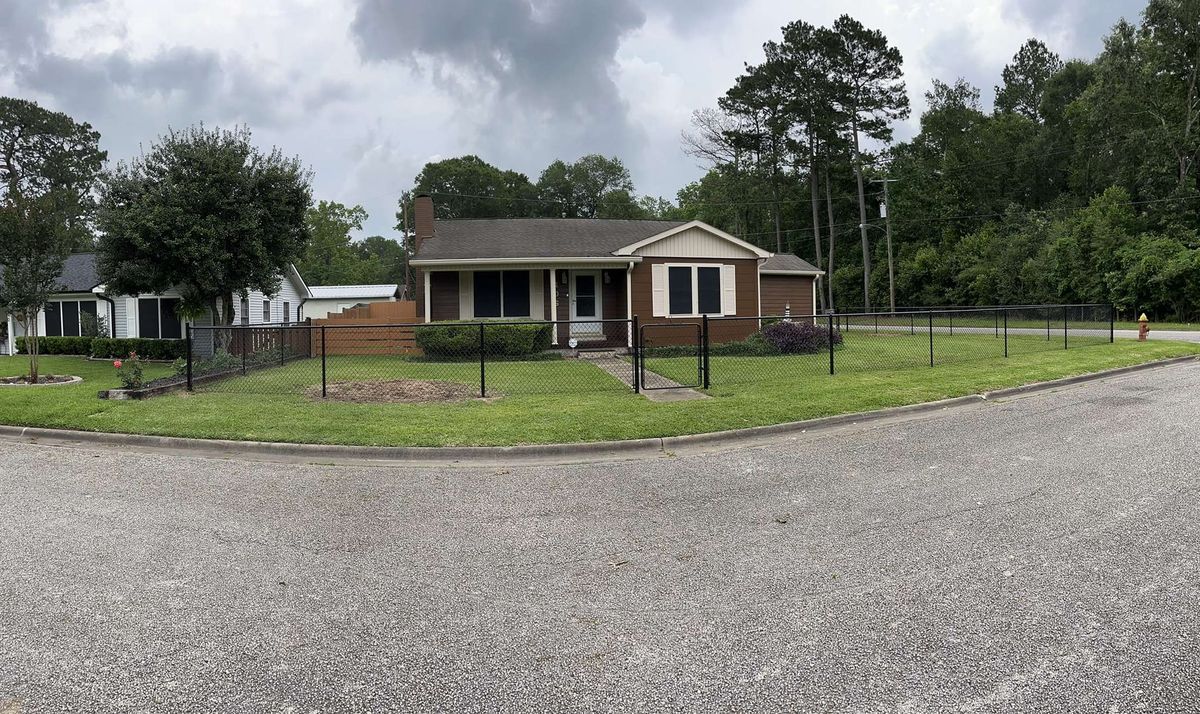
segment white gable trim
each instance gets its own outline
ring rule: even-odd
[[[623,256],[631,256],[636,251],[646,246],[691,229],[700,229],[750,252],[760,258],[771,258],[773,254],[699,220],[692,221],[626,246],[614,251],[614,255]]]

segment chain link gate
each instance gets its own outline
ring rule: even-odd
[[[657,390],[701,387],[704,383],[705,354],[702,323],[682,322],[641,324],[639,340],[638,378],[641,390]],[[695,359],[695,370],[681,368],[680,361]]]

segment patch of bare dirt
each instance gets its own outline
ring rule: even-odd
[[[458,382],[427,380],[394,379],[390,380],[343,382],[332,382],[327,385],[327,399],[337,401],[356,403],[432,403],[462,401],[479,398],[478,388]],[[319,386],[309,390],[309,397],[321,399],[321,390]]]

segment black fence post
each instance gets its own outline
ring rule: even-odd
[[[915,336],[915,313],[910,313],[910,334]]]
[[[877,312],[874,316],[874,325],[875,333],[878,334],[879,330],[879,316]]]
[[[482,320],[479,324],[479,341],[480,363],[480,390],[481,398],[486,398],[486,372],[485,341],[485,326]]]
[[[631,356],[631,368],[632,372],[631,379],[632,385],[635,393],[641,393],[640,374],[640,342],[639,319],[638,315],[634,315],[632,319]]]
[[[285,328],[281,325],[278,331],[279,348],[280,356],[280,365],[283,366],[285,362]]]
[[[933,335],[934,331],[933,324],[933,313],[931,310],[928,314],[929,349],[930,361],[930,366],[934,367],[934,344]]]
[[[949,335],[953,337],[953,311],[948,312],[949,324]]]
[[[709,316],[706,314],[702,316],[702,332],[701,339],[703,380],[702,385],[705,390],[709,389],[711,383],[710,378],[709,326]]]
[[[321,325],[321,365],[322,387],[322,396],[324,399],[327,395],[327,353],[326,328],[324,324]]]
[[[1068,307],[1064,305],[1063,308],[1063,328],[1064,346],[1064,350],[1068,349]]]
[[[240,336],[240,341],[242,364],[242,375],[245,376],[247,372],[247,354],[248,350],[247,339],[247,334],[253,339],[253,334],[248,332],[249,328],[239,329],[235,328],[235,334]]]
[[[193,389],[193,344],[192,333],[193,329],[190,323],[186,327],[186,348],[187,352],[186,373],[186,388],[190,393]]]
[[[1046,338],[1048,342],[1051,338],[1051,308],[1048,306],[1046,309]]]
[[[1110,338],[1110,344],[1115,342],[1115,305],[1110,303],[1109,306]]]
[[[1000,312],[998,311],[994,314],[995,322],[995,336],[999,338],[999,332]],[[1007,325],[1007,311],[1004,312],[1005,318],[1005,322]],[[1007,339],[1007,329],[1005,335]]]
[[[834,315],[830,314],[828,317],[828,336],[829,358],[829,372],[831,376],[835,374],[835,362],[834,339]]]
[[[1006,359],[1009,355],[1008,336],[1008,312],[1006,309],[1004,312],[1004,356]]]

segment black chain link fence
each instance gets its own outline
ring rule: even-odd
[[[188,334],[187,381],[192,391],[272,395],[291,394],[353,402],[419,402],[516,395],[635,391],[763,382],[789,382],[828,375],[932,367],[1112,342],[1114,313],[1110,305],[1056,305],[795,316],[705,317],[641,322],[634,320],[471,322],[389,325],[289,325],[190,327]]]

